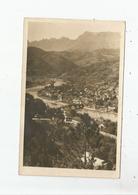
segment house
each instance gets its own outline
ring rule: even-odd
[[[101,158],[94,157],[93,166],[95,170],[97,170],[103,167],[103,165],[104,167],[106,163],[105,160],[99,159]]]
[[[105,169],[107,166],[108,164],[109,163],[104,160],[96,157],[92,157],[94,156],[89,152],[86,151],[86,153],[82,155],[81,160],[84,164],[85,163],[89,164],[90,163],[94,164],[93,165],[93,169],[97,170],[103,168],[101,169]],[[86,158],[86,162],[85,162],[85,158]]]
[[[70,117],[65,117],[64,120],[65,123],[72,123],[72,118]]]
[[[76,126],[81,122],[81,119],[80,118],[76,116],[77,117],[73,117],[72,119],[72,123],[75,127]]]
[[[77,126],[80,122],[80,121],[79,117],[74,117],[72,118],[71,114],[68,112],[64,110],[63,112],[64,118],[64,123],[69,124],[73,124],[71,125]]]
[[[110,112],[115,111],[116,107],[114,106],[108,106],[108,111]]]
[[[71,123],[72,122],[72,118],[69,113],[64,110],[63,112],[64,118],[64,122],[67,123]]]
[[[78,99],[74,99],[72,100],[73,104],[81,104],[81,101]]]

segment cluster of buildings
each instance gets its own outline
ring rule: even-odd
[[[100,109],[104,111],[118,112],[117,111],[118,103],[118,89],[117,85],[112,85],[106,84],[108,85],[102,84],[104,85],[98,84],[100,85],[97,85],[92,89],[91,90],[86,88],[83,90],[85,90],[85,94],[83,100],[85,105],[89,106],[87,107],[92,107],[96,109]]]
[[[110,83],[104,84],[106,83],[100,84],[102,83],[92,86],[83,88],[77,85],[65,84],[64,84],[60,86],[54,86],[53,82],[52,84],[47,85],[45,88],[40,91],[39,90],[39,95],[44,96],[42,97],[48,98],[52,100],[56,100],[58,101],[67,103],[73,105],[84,105],[81,107],[86,106],[95,109],[99,109],[104,112],[117,112],[118,102],[118,84],[116,83]]]

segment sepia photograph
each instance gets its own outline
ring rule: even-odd
[[[23,48],[22,79],[21,106],[20,141],[19,174],[24,175],[72,176],[87,177],[116,178],[120,178],[121,150],[121,136],[122,114],[123,92],[124,51],[125,29],[125,22],[121,21],[82,20],[70,19],[54,19],[24,18]]]

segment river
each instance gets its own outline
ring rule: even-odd
[[[84,113],[88,113],[90,117],[97,119],[100,118],[104,118],[106,120],[110,120],[114,122],[117,122],[117,115],[116,113],[104,112],[98,110],[94,110],[94,109],[88,107],[84,107],[84,108],[77,112],[84,114]],[[38,98],[42,100],[45,104],[47,104],[51,107],[60,108],[58,107],[63,107],[68,105],[67,103],[56,100],[51,100],[38,96],[38,91],[44,88],[44,86],[40,85],[42,86],[31,87],[33,88],[28,88],[27,87],[26,92],[30,94],[35,98]]]
[[[34,97],[35,98],[41,99],[43,102],[51,107],[53,107],[57,108],[66,106],[69,104],[55,100],[51,100],[44,98],[40,97],[37,92],[45,87],[41,85],[42,86],[31,87],[33,88],[27,88],[26,91],[28,93]],[[84,107],[83,109],[78,112],[84,114],[84,113],[88,113],[90,117],[97,119],[99,118],[103,118],[107,120],[107,119],[113,121],[113,122],[117,122],[117,114],[114,113],[102,112],[98,110],[94,110],[88,107]],[[102,135],[116,140],[116,135],[114,135],[109,133],[103,132],[105,131],[100,131],[100,135],[101,133]]]

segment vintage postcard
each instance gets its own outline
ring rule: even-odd
[[[64,19],[49,19],[27,18],[24,21],[23,63],[22,83],[20,146],[20,151],[19,174],[24,175],[72,176],[87,177],[116,178],[120,178],[121,140],[122,104],[124,53],[124,44],[125,22],[121,21],[76,20]]]

